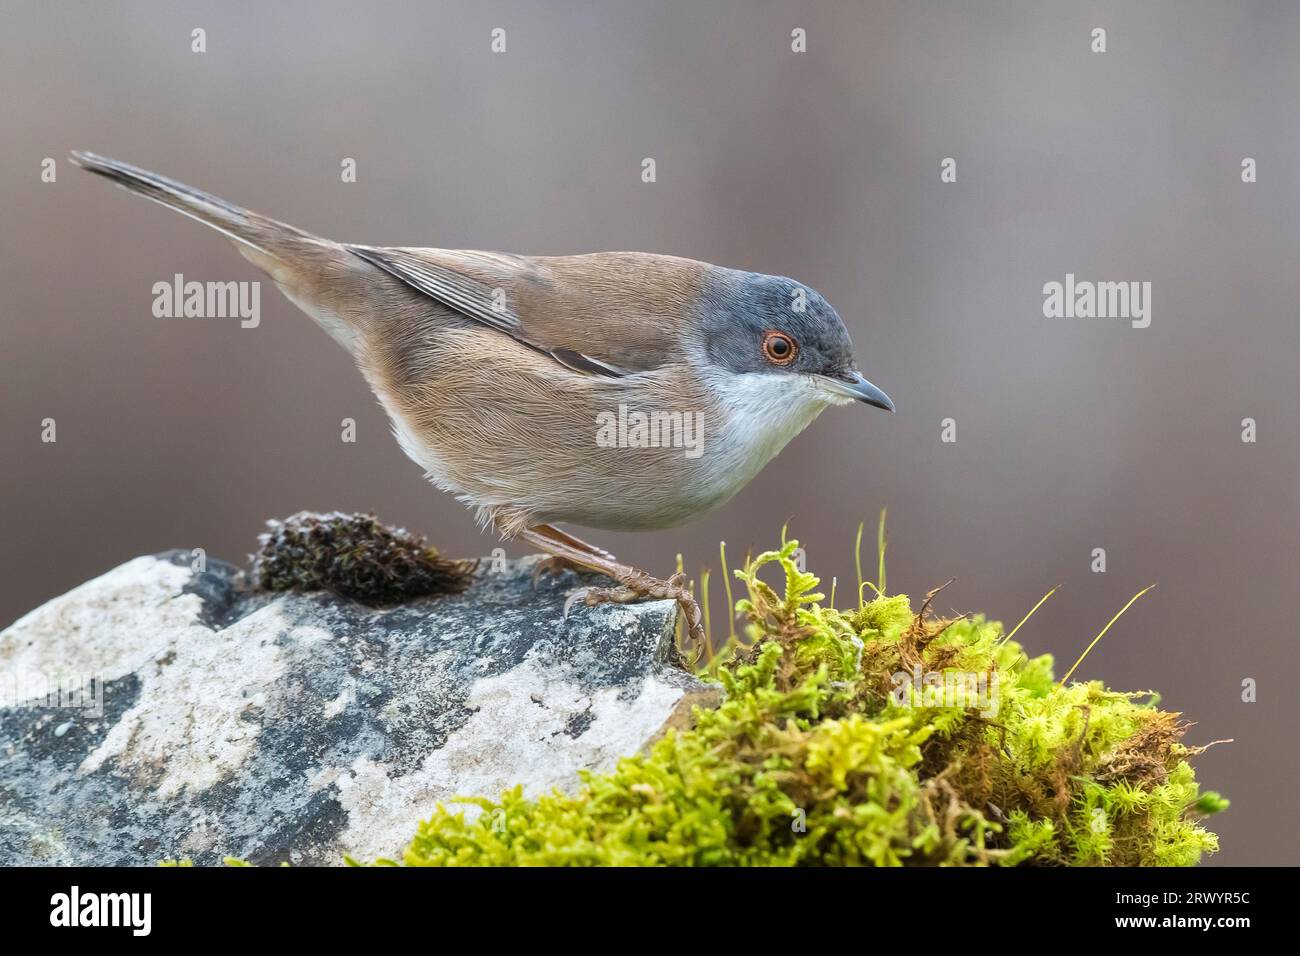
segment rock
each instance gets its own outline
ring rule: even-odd
[[[358,858],[395,857],[438,801],[450,804],[457,795],[495,794],[519,782],[530,795],[576,785],[578,769],[609,769],[621,757],[635,752],[708,689],[668,662],[677,611],[671,602],[574,607],[564,619],[565,595],[583,583],[569,570],[531,585],[532,558],[481,571],[467,592],[378,611],[326,594],[269,594],[245,591],[236,567],[209,559],[206,571],[192,572],[188,552],[136,558],[31,612],[0,634],[0,864],[148,865],[175,857],[213,865],[229,854],[260,864],[338,864],[346,852]]]

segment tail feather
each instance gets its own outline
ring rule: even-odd
[[[125,188],[197,220],[221,232],[233,241],[265,255],[277,258],[276,243],[289,239],[319,243],[324,241],[300,229],[259,215],[206,192],[153,172],[114,159],[83,151],[74,151],[70,154],[76,164],[89,171],[105,177]]]
[[[364,310],[347,307],[349,303],[363,303],[369,286],[377,272],[337,243],[261,215],[164,176],[113,159],[88,152],[74,151],[71,155],[74,163],[123,187],[196,220],[226,235],[242,255],[267,273],[288,298],[319,322],[331,335],[351,350]]]

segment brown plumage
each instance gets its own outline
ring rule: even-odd
[[[677,598],[698,637],[699,611],[678,577],[662,582],[553,527],[559,521],[619,530],[672,527],[726,502],[826,406],[856,399],[891,408],[890,400],[858,374],[842,322],[818,294],[792,280],[731,270],[688,259],[628,251],[557,257],[534,257],[475,251],[349,245],[320,238],[145,170],[92,154],[73,153],[77,164],[221,231],[291,299],[349,351],[390,417],[396,438],[432,481],[474,508],[480,520],[564,560],[606,572],[623,586],[591,592],[587,600],[630,600],[644,595]],[[649,444],[630,440],[609,424],[642,413],[660,424]]]

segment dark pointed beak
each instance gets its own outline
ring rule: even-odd
[[[871,383],[857,371],[849,371],[842,379],[835,380],[835,384],[841,389],[843,394],[850,396],[856,400],[892,412],[896,410],[892,401],[886,393]]]

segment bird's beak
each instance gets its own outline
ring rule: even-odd
[[[886,393],[871,383],[855,369],[846,373],[841,377],[821,376],[823,386],[836,394],[892,412],[896,410],[892,401]]]

